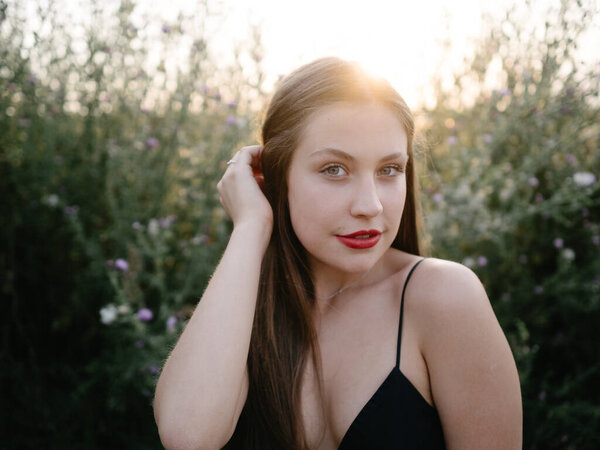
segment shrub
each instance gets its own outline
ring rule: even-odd
[[[580,2],[564,1],[558,11],[548,11],[542,29],[522,17],[535,17],[531,6],[513,9],[500,23],[490,24],[489,34],[479,43],[469,66],[455,74],[454,88],[447,91],[439,80],[435,106],[423,112],[427,120],[425,131],[431,146],[430,171],[425,183],[428,227],[436,255],[465,263],[480,276],[513,350],[520,373],[524,403],[525,449],[596,448],[600,445],[600,406],[600,364],[598,357],[600,306],[600,143],[599,73],[597,64],[587,66],[577,57],[576,46],[589,26],[593,12]]]
[[[52,3],[33,12],[17,2],[0,2],[0,161],[1,223],[0,270],[6,309],[2,319],[3,396],[10,406],[2,408],[3,447],[160,448],[150,405],[157,372],[198,300],[230,231],[214,189],[227,159],[240,143],[251,143],[255,119],[263,98],[260,37],[239,48],[231,66],[216,66],[206,29],[215,19],[203,8],[168,25],[150,17],[145,19],[133,1],[91,3],[76,21]]]

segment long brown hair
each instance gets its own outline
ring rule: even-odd
[[[397,116],[407,135],[409,160],[406,169],[407,195],[401,222],[393,247],[414,254],[420,254],[419,239],[420,214],[413,158],[414,120],[406,103],[387,81],[370,76],[357,64],[332,57],[319,59],[299,68],[283,79],[271,99],[264,118],[262,129],[262,167],[265,183],[265,193],[273,209],[274,221],[272,236],[262,263],[259,290],[248,359],[249,385],[248,397],[229,448],[260,449],[307,449],[300,405],[302,377],[310,354],[318,375],[320,372],[320,355],[312,318],[314,299],[314,288],[304,249],[295,234],[291,224],[288,206],[287,175],[293,153],[301,139],[303,131],[311,114],[323,107],[337,102],[376,103],[388,108]]]

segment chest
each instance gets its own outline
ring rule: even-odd
[[[307,438],[311,448],[326,449],[336,449],[359,414],[389,376],[396,363],[399,308],[381,306],[353,316],[334,316],[328,321],[323,321],[319,329],[319,343],[321,354],[322,380],[320,392],[315,368],[311,361],[308,365],[304,375],[301,395],[302,411]],[[428,377],[425,363],[419,351],[415,332],[404,324],[401,367],[411,378],[410,382],[430,399]]]

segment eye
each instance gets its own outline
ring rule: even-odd
[[[336,164],[332,164],[325,167],[321,172],[322,173],[329,176],[334,177],[339,177],[345,175],[346,173],[345,169],[341,166]]]
[[[402,166],[396,165],[390,165],[384,167],[380,170],[380,174],[384,176],[394,176],[404,172],[405,170]]]

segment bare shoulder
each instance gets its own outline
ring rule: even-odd
[[[473,448],[519,448],[522,431],[522,414],[519,377],[509,345],[495,315],[483,285],[474,272],[465,266],[454,262],[427,257],[416,269],[408,285],[406,294],[411,308],[413,320],[417,321],[421,351],[427,365],[433,399],[441,419],[448,448],[468,449]]]
[[[409,284],[412,296],[419,299],[412,304],[418,304],[420,312],[430,320],[436,316],[447,319],[451,315],[461,315],[467,311],[471,311],[475,308],[491,308],[491,306],[482,283],[474,272],[464,265],[451,261],[434,258],[426,258],[415,271]]]
[[[407,288],[408,304],[412,311],[414,320],[418,321],[422,351],[425,357],[431,357],[451,343],[455,343],[464,349],[466,344],[476,346],[483,336],[493,336],[497,339],[505,339],[484,287],[478,277],[470,268],[455,262],[434,258],[426,258],[413,273]],[[428,361],[435,366],[435,361]]]

